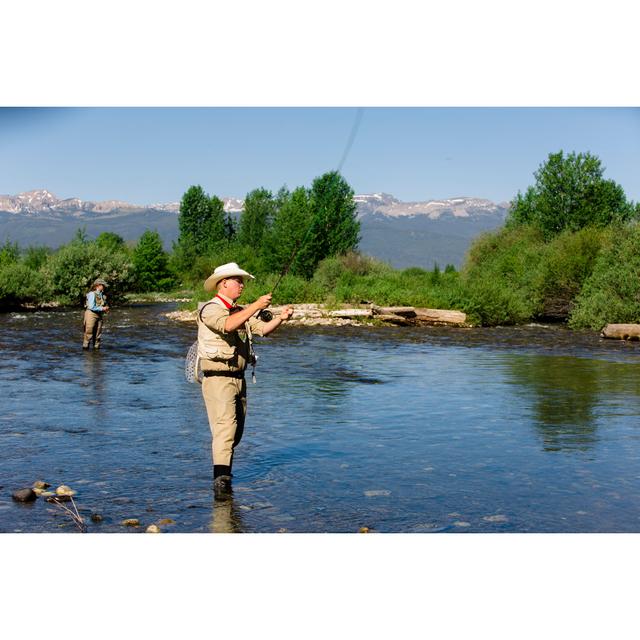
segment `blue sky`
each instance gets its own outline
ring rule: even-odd
[[[43,187],[60,197],[78,197],[92,200],[119,199],[140,204],[176,201],[190,184],[201,184],[207,192],[221,196],[243,197],[251,189],[262,186],[275,191],[281,186],[309,185],[315,177],[338,166],[357,115],[356,108],[257,108],[70,108],[0,109],[0,194],[12,194]],[[366,107],[342,173],[357,193],[387,192],[403,200],[422,200],[461,196],[483,197],[497,202],[508,200],[533,182],[533,173],[551,151],[589,151],[599,156],[606,168],[605,176],[621,184],[630,199],[640,201],[640,108],[434,108]]]

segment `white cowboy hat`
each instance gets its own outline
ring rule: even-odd
[[[226,278],[241,276],[239,277],[255,279],[255,277],[238,266],[237,263],[227,263],[216,268],[211,276],[205,281],[204,286],[205,291],[214,291],[216,288],[219,281]]]

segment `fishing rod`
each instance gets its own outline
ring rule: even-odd
[[[285,266],[281,272],[271,293],[274,294],[282,280],[288,272],[292,265],[299,250],[306,240],[312,229],[316,221],[314,215],[305,233],[297,242],[289,259]],[[348,156],[354,141],[364,112],[364,108],[358,107],[349,137],[336,171],[340,172]],[[256,316],[265,322],[270,322],[273,318],[273,313],[267,309],[263,309]]]

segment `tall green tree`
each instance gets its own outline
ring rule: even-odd
[[[259,188],[254,190],[247,194],[244,205],[244,209],[240,219],[237,236],[238,241],[244,245],[252,247],[257,250],[262,246],[263,240],[266,232],[273,222],[277,209],[277,203],[271,192],[263,188]]]
[[[264,265],[267,270],[273,272],[281,272],[296,253],[291,269],[291,273],[298,274],[305,270],[305,263],[300,261],[300,247],[311,221],[311,211],[308,190],[303,187],[298,187],[292,193],[284,188],[279,191],[277,198],[278,208],[275,214],[273,223],[264,236],[263,245]]]
[[[133,262],[136,286],[139,291],[151,291],[164,290],[170,287],[172,283],[171,275],[168,266],[168,255],[164,250],[160,236],[157,231],[146,230],[140,238],[133,252]]]
[[[600,227],[630,219],[637,211],[632,202],[628,202],[622,187],[612,180],[608,180],[603,177],[604,169],[599,158],[589,153],[571,153],[565,157],[562,151],[549,154],[547,161],[541,165],[535,173],[535,185],[529,187],[524,194],[518,193],[512,204],[508,221],[509,225],[531,224],[539,227],[547,238],[557,234],[566,229],[574,231],[590,225]]]
[[[309,203],[311,215],[311,221],[307,239],[303,241],[300,249],[299,264],[300,274],[310,278],[320,261],[330,256],[343,254],[356,249],[359,241],[360,226],[356,212],[357,206],[353,199],[354,191],[342,176],[336,170],[324,174],[314,180],[309,195]]]
[[[177,246],[174,248],[179,255],[180,268],[187,269],[194,263],[196,257],[205,255],[215,248],[218,243],[228,240],[229,230],[226,224],[223,201],[215,196],[209,197],[200,186],[196,185],[189,188],[182,197],[178,221],[179,235]]]

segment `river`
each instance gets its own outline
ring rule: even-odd
[[[73,532],[78,528],[60,509],[40,498],[26,505],[12,501],[11,492],[39,480],[71,486],[89,532],[143,532],[148,524],[159,523],[163,532],[357,532],[364,528],[372,532],[640,532],[640,346],[552,326],[483,329],[382,327],[286,327],[259,342],[257,384],[248,383],[249,409],[244,437],[235,456],[233,494],[227,501],[213,501],[209,430],[199,385],[184,380],[184,355],[195,338],[195,326],[170,321],[162,315],[174,305],[158,304],[117,308],[108,316],[101,352],[81,351],[81,311],[47,311],[1,314],[0,532]],[[138,518],[141,527],[123,527],[126,518]]]

